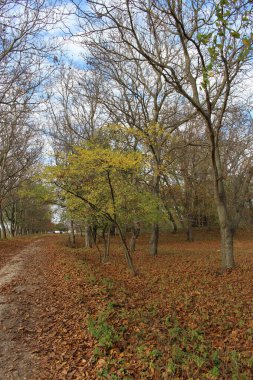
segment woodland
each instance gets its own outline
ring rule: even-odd
[[[3,0],[0,6],[0,267],[40,236],[44,243],[38,243],[44,256],[37,259],[45,278],[41,294],[33,306],[38,320],[36,329],[39,356],[45,360],[40,379],[245,379],[251,379],[253,371],[252,237],[253,225],[253,121],[252,117],[253,73],[253,3],[246,0],[120,0],[64,0]],[[36,259],[25,267],[31,277],[36,278]]]

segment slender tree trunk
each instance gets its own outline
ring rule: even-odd
[[[116,234],[116,226],[114,225],[112,225],[110,229],[110,232],[111,236],[115,236]]]
[[[151,256],[156,256],[158,252],[159,231],[159,226],[158,222],[154,222],[152,226],[151,238],[150,239],[150,252]],[[153,192],[155,196],[159,197],[160,193],[160,177],[158,174],[154,179],[154,183]]]
[[[151,256],[156,256],[158,252],[158,248],[159,234],[159,227],[158,223],[153,223],[151,236],[150,241],[150,252]]]
[[[92,237],[92,231],[90,226],[88,225],[86,225],[85,228],[85,247],[88,248],[92,248],[92,242],[93,238]]]
[[[97,238],[97,226],[96,225],[89,228],[91,228],[91,231],[94,243],[96,242]]]
[[[221,250],[222,258],[221,256],[222,265],[222,269],[232,269],[235,265],[233,247],[233,231],[228,208],[227,203],[225,188],[224,187],[221,163],[220,158],[218,146],[211,140],[212,144],[212,161],[214,173],[214,183],[215,197],[218,215],[220,227],[221,239]]]
[[[221,198],[218,202],[217,207],[218,214],[219,218],[220,226],[221,241],[222,269],[226,270],[227,269],[232,269],[235,265],[234,255],[233,250],[233,230],[230,223],[229,218],[227,214],[226,205],[222,202]]]
[[[2,234],[2,238],[5,239],[7,238],[6,228],[3,220],[3,212],[1,207],[0,209],[0,222]]]
[[[111,239],[111,235],[110,228],[109,228],[107,233],[106,246],[106,258],[109,258],[110,248]]]
[[[174,217],[171,211],[169,210],[167,210],[168,215],[169,219],[173,226],[173,231],[171,231],[175,234],[176,234],[178,230],[177,225],[175,221]]]
[[[128,247],[125,239],[121,229],[119,225],[117,225],[119,233],[120,238],[123,246],[125,256],[127,263],[128,266],[134,276],[137,275],[137,272],[134,266],[132,258],[131,253]]]
[[[188,215],[187,220],[187,232],[186,230],[187,237],[187,241],[192,242],[194,241],[193,234],[192,220],[191,215]]]
[[[136,242],[140,234],[140,225],[139,223],[135,223],[132,227],[131,232],[132,230],[132,234],[130,244],[130,252],[132,255],[135,251],[136,246]]]
[[[110,226],[107,230],[106,227],[103,231],[103,235],[101,236],[103,236],[104,246],[104,261],[107,261],[109,257],[110,247],[111,234],[110,233]]]
[[[69,237],[70,245],[73,249],[75,246],[75,236],[74,227],[74,223],[72,219],[70,222],[70,233]]]

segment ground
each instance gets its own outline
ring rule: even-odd
[[[99,264],[99,255],[96,249],[84,249],[81,237],[76,249],[67,248],[67,236],[49,236],[15,239],[0,243],[0,284],[1,290],[0,307],[1,337],[0,360],[0,379],[58,380],[65,379],[157,380],[176,379],[253,379],[253,244],[252,231],[239,232],[235,237],[236,269],[225,273],[219,270],[220,256],[218,234],[214,231],[200,231],[195,234],[195,242],[187,243],[183,235],[163,234],[159,254],[156,258],[149,257],[147,236],[140,237],[134,259],[140,275],[133,277],[126,268],[122,251],[116,238],[112,242],[110,262]]]

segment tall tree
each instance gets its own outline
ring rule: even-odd
[[[213,177],[215,199],[220,227],[222,247],[222,268],[227,269],[234,267],[233,242],[233,230],[230,210],[227,198],[226,187],[226,181],[223,174],[223,158],[221,152],[222,133],[228,113],[228,109],[233,103],[238,102],[235,91],[245,78],[245,70],[251,67],[253,38],[252,31],[252,22],[253,5],[251,1],[239,0],[231,2],[226,0],[216,1],[176,1],[172,0],[166,1],[126,0],[109,5],[105,0],[97,1],[89,0],[90,10],[78,8],[79,21],[84,24],[84,29],[92,34],[91,43],[95,40],[103,46],[110,46],[112,53],[118,45],[130,47],[140,55],[139,59],[148,62],[185,100],[186,104],[190,104],[201,118],[208,134],[210,155]],[[247,165],[242,168],[244,174],[240,197],[242,201],[238,207],[243,207],[246,193],[253,174],[252,160],[249,159]]]

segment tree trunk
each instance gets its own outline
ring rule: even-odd
[[[92,242],[93,240],[92,235],[92,231],[90,226],[88,225],[86,225],[85,228],[85,247],[88,248],[92,248]]]
[[[91,228],[91,231],[94,243],[96,242],[97,238],[97,226],[95,225],[89,228]]]
[[[115,236],[116,234],[116,226],[114,225],[112,225],[110,229],[110,232],[111,236]]]
[[[70,222],[70,232],[69,239],[71,248],[74,248],[75,246],[75,236],[74,227],[74,223],[72,219]]]
[[[158,223],[154,223],[152,227],[152,231],[150,241],[150,252],[151,256],[156,256],[157,254],[158,249],[159,231],[159,227]]]
[[[152,231],[150,241],[150,252],[151,256],[156,256],[158,252],[159,231],[159,225],[157,221],[153,223],[152,227]],[[153,179],[153,193],[157,198],[160,197],[160,175],[155,175]],[[157,211],[159,211],[159,206],[157,206]]]
[[[187,237],[187,241],[192,242],[194,241],[193,235],[192,220],[191,216],[189,215],[188,214],[187,221],[187,232],[186,230]]]
[[[110,228],[109,229],[107,233],[106,246],[105,254],[106,252],[106,258],[109,258],[110,248],[111,237]]]
[[[103,229],[102,236],[104,244],[104,252],[103,259],[105,263],[107,261],[109,257],[110,247],[111,234],[110,233],[110,227],[106,227]]]
[[[117,225],[119,233],[120,238],[124,249],[124,252],[127,263],[128,266],[134,276],[137,275],[137,272],[134,266],[130,251],[128,247],[125,239],[121,229],[119,225]]]
[[[233,233],[232,226],[228,209],[227,204],[226,194],[224,186],[223,179],[220,157],[218,147],[212,142],[213,146],[212,155],[212,161],[214,172],[214,183],[215,197],[218,215],[220,228],[221,238],[222,269],[232,269],[235,265],[233,249]]]
[[[221,248],[222,256],[222,268],[225,270],[234,268],[235,264],[233,252],[233,229],[228,226],[223,226],[225,227],[221,227],[221,234],[222,250]]]
[[[173,230],[172,233],[175,234],[176,234],[178,230],[177,225],[175,221],[174,217],[170,210],[167,210],[168,215],[169,219],[173,226]]]
[[[132,234],[130,244],[130,253],[133,254],[135,252],[136,242],[140,234],[140,224],[138,223],[134,223],[134,225],[133,225],[131,230]]]
[[[0,222],[2,235],[1,235],[3,239],[6,239],[7,237],[6,229],[3,219],[3,215],[2,208],[0,208]]]

